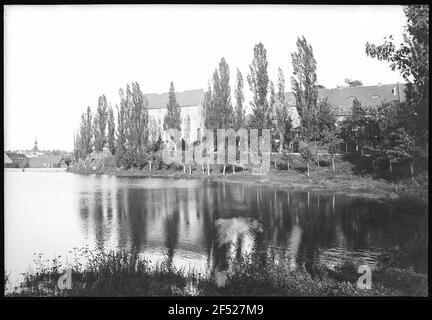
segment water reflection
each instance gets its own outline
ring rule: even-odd
[[[410,266],[427,265],[427,254],[418,250],[427,246],[427,210],[407,201],[391,206],[379,202],[331,193],[306,192],[278,190],[262,186],[248,186],[237,184],[208,182],[196,180],[121,178],[105,176],[83,176],[62,172],[31,169],[24,171],[5,170],[5,271],[24,272],[31,263],[34,253],[43,253],[47,257],[66,254],[74,247],[90,246],[90,248],[135,250],[155,263],[164,260],[171,266],[200,269],[200,271],[213,273],[222,286],[227,271],[242,257],[249,255],[258,263],[272,257],[276,262],[283,263],[292,268],[302,267],[311,268],[317,263],[336,264],[350,259],[373,264],[381,255],[392,255],[394,251],[408,255],[405,262]]]
[[[360,262],[374,263],[377,257],[394,248],[402,248],[404,242],[416,233],[426,233],[425,216],[416,214],[407,219],[404,212],[378,202],[330,193],[284,191],[258,186],[247,186],[236,184],[167,179],[141,179],[106,177],[91,177],[93,186],[80,193],[79,210],[82,234],[99,249],[121,248],[126,249],[134,248],[154,262],[165,260],[168,266],[189,267],[210,271],[223,284],[226,271],[230,268],[229,262],[251,254],[258,261],[265,261],[272,254],[276,261],[286,262],[292,269],[302,265],[308,269],[319,263],[336,264],[348,259],[356,259]]]

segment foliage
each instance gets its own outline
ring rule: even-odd
[[[181,130],[181,109],[179,104],[177,103],[175,90],[173,82],[170,83],[169,94],[169,101],[167,104],[167,112],[165,115],[163,125],[164,130],[170,129],[174,129]]]
[[[304,133],[309,135],[307,130],[310,130],[312,126],[314,113],[317,103],[318,91],[317,87],[316,62],[313,53],[312,46],[307,41],[304,36],[297,38],[297,52],[291,53],[292,60],[293,72],[294,76],[291,77],[292,90],[296,101],[296,106],[302,122],[302,126],[306,129]]]
[[[308,143],[304,141],[300,141],[299,146],[299,151],[304,161],[309,162],[314,161],[315,157],[315,155]]]
[[[329,131],[336,131],[336,112],[334,107],[328,102],[327,98],[321,99],[318,103],[316,110],[312,114],[312,121],[310,131],[311,129],[311,137],[318,139],[322,139],[324,135],[324,132]]]
[[[115,152],[115,128],[114,115],[113,110],[111,105],[109,105],[108,112],[108,120],[107,118],[108,124],[107,123],[108,128],[107,137],[107,141],[108,147],[112,155],[113,154],[114,156]]]
[[[253,95],[251,103],[252,113],[251,124],[254,129],[266,129],[270,128],[271,119],[270,116],[270,108],[268,99],[269,83],[269,79],[267,70],[268,66],[266,50],[261,42],[254,46],[254,54],[252,62],[249,67],[249,73],[247,80]]]
[[[214,71],[212,79],[212,85],[204,95],[202,104],[204,113],[204,124],[206,128],[215,130],[218,129],[225,129],[230,128],[234,121],[234,112],[231,101],[230,75],[229,67],[224,58],[222,58],[217,69]]]
[[[328,130],[323,131],[323,135],[322,133],[323,138],[323,142],[327,147],[327,152],[333,156],[339,152],[340,145],[343,141],[336,130]]]
[[[385,38],[383,44],[377,45],[366,43],[366,54],[371,57],[376,59],[390,62],[390,66],[392,70],[399,70],[406,81],[408,82],[406,93],[408,104],[411,104],[415,111],[419,132],[417,135],[427,135],[428,125],[429,79],[429,5],[409,5],[404,7],[404,11],[407,18],[407,24],[405,28],[404,38],[404,42],[398,46],[394,43],[393,36],[389,36],[389,39]]]
[[[94,133],[94,151],[101,152],[105,145],[106,139],[106,130],[108,114],[108,106],[106,97],[107,96],[103,95],[98,98],[98,104],[96,112],[94,119],[93,127]]]
[[[354,264],[349,262],[331,268],[324,266],[319,266],[309,271],[304,268],[291,269],[284,263],[277,263],[274,254],[269,254],[266,259],[259,259],[253,253],[239,257],[231,257],[227,263],[233,267],[225,271],[226,280],[223,286],[217,282],[215,272],[200,272],[190,269],[179,269],[172,265],[169,255],[165,254],[165,259],[156,264],[149,260],[142,258],[136,250],[126,251],[94,251],[84,248],[74,250],[75,258],[64,266],[60,260],[60,256],[53,259],[48,263],[41,261],[34,273],[26,272],[24,281],[19,288],[7,293],[8,296],[32,297],[51,296],[178,296],[198,295],[203,296],[293,296],[354,296],[427,295],[427,282],[424,277],[415,276],[405,270],[409,276],[404,276],[402,284],[395,286],[393,280],[395,276],[400,277],[401,272],[395,274],[385,268],[374,270],[374,287],[370,290],[359,290],[356,286],[358,275]],[[64,267],[72,268],[72,288],[61,291],[56,288],[56,282],[64,271]],[[6,275],[4,281],[9,281]],[[421,285],[422,291],[417,290]]]
[[[363,85],[362,81],[358,80],[348,79],[348,78],[343,81],[350,87],[352,87],[363,86]]]
[[[74,153],[77,157],[81,159],[85,159],[92,151],[92,139],[93,135],[92,124],[92,118],[93,116],[90,108],[88,105],[87,111],[83,113],[81,117],[81,121],[79,131],[75,136],[74,147]]]
[[[236,131],[241,128],[243,127],[245,119],[245,112],[243,104],[244,102],[244,92],[243,94],[244,86],[243,77],[239,69],[237,69],[236,80],[235,96],[236,100],[235,115],[235,124],[234,128]]]
[[[277,85],[278,91],[276,96],[275,113],[274,129],[275,133],[273,136],[278,136],[280,141],[279,146],[279,152],[283,149],[287,149],[289,144],[293,139],[293,129],[292,120],[288,112],[288,107],[287,102],[285,98],[285,81],[283,73],[279,67],[278,72],[278,81]],[[272,138],[275,140],[275,137]]]
[[[147,102],[137,82],[134,82],[130,87],[128,83],[126,87],[126,93],[120,88],[120,108],[118,118],[118,126],[117,161],[118,165],[128,168],[133,167],[142,167],[145,163],[145,152],[148,141],[148,113]]]

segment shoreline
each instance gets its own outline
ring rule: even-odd
[[[251,172],[237,171],[234,175],[231,170],[225,174],[212,172],[211,175],[203,174],[199,170],[191,174],[183,172],[182,167],[177,170],[171,169],[156,170],[150,171],[146,168],[141,170],[137,169],[132,169],[126,170],[118,168],[91,170],[76,169],[72,168],[67,171],[75,174],[88,175],[92,174],[101,175],[107,175],[119,177],[164,178],[178,178],[241,184],[252,186],[265,186],[282,190],[295,190],[317,192],[328,192],[341,193],[346,195],[384,201],[393,201],[408,198],[421,202],[427,205],[428,199],[428,182],[411,181],[410,179],[392,182],[382,179],[376,179],[369,176],[354,175],[341,172],[332,172],[325,168],[318,170],[312,171],[310,177],[296,170],[282,171],[271,169],[267,175],[251,175]]]

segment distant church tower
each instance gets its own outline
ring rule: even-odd
[[[32,151],[37,152],[39,151],[37,144],[37,138],[35,138],[34,147]]]

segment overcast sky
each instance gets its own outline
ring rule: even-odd
[[[221,57],[225,57],[231,69],[231,84],[234,85],[236,68],[240,69],[245,79],[253,54],[253,46],[261,40],[267,50],[270,79],[276,82],[277,67],[283,68],[288,85],[292,70],[290,53],[296,50],[296,36],[304,35],[313,48],[317,64],[318,83],[330,88],[342,85],[345,78],[359,79],[366,85],[404,82],[399,74],[390,70],[388,64],[366,57],[364,48],[366,42],[381,43],[383,38],[392,34],[400,39],[406,19],[400,6],[178,6],[6,6],[4,11],[5,83],[5,150],[30,149],[36,136],[41,149],[73,150],[73,134],[79,123],[80,115],[89,104],[94,110],[99,95],[105,94],[113,106],[119,101],[118,90],[129,82],[138,81],[144,93],[160,93],[168,90],[169,82],[173,80],[177,91],[205,88]],[[245,90],[250,91],[246,81]]]

